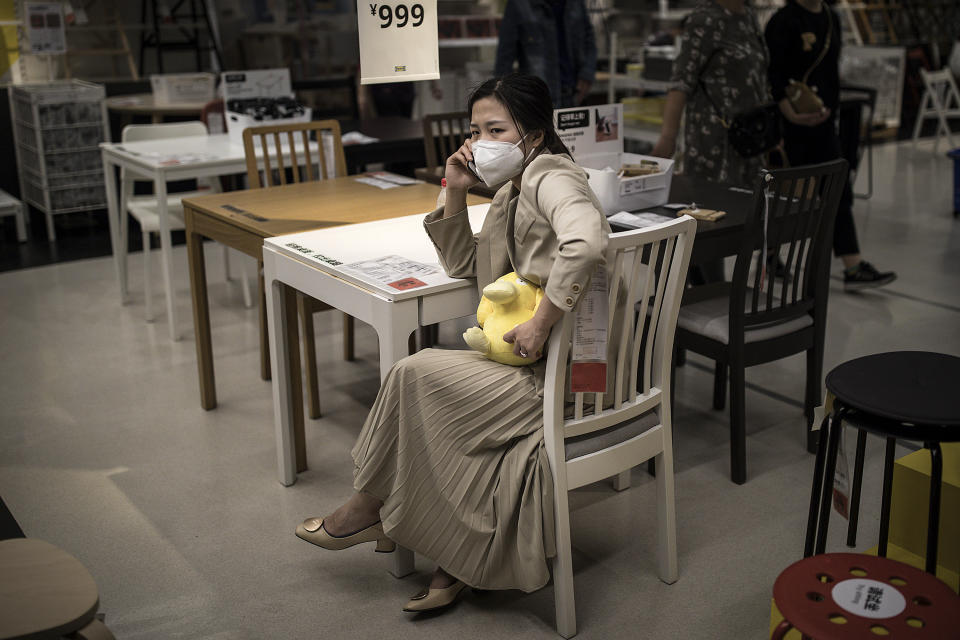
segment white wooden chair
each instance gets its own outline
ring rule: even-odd
[[[27,241],[26,217],[26,206],[18,200],[14,198],[4,191],[0,189],[0,218],[12,215],[15,219],[16,230],[18,242],[22,243]]]
[[[125,171],[121,169],[121,209],[137,220],[141,228],[143,245],[145,313],[148,322],[153,320],[150,256],[151,252],[151,234],[159,235],[159,216],[156,195],[134,196],[133,192],[135,180],[128,178]],[[141,125],[127,125],[121,134],[123,143],[170,138],[178,138],[208,135],[206,125],[198,120],[188,122]],[[184,229],[182,199],[217,192],[219,188],[216,179],[200,182],[207,188],[195,191],[174,193],[167,196],[170,231]],[[241,269],[241,281],[245,307],[250,308],[252,304],[249,282],[246,270]],[[128,235],[128,217],[122,214],[120,236],[125,243]],[[229,247],[223,246],[226,280],[230,281]],[[127,272],[125,263],[122,271]]]
[[[951,149],[955,146],[948,119],[960,117],[960,93],[949,66],[937,71],[920,70],[921,77],[925,88],[918,112],[913,134],[913,144],[915,148],[924,121],[930,118],[937,118],[938,122],[934,142],[934,153],[938,148],[941,135],[946,135]]]
[[[697,224],[688,216],[653,227],[610,235],[606,259],[611,267],[609,341],[619,346],[611,408],[604,409],[603,394],[595,394],[593,407],[585,415],[583,393],[576,393],[572,408],[565,403],[565,391],[568,387],[568,361],[576,314],[567,314],[561,325],[556,326],[549,341],[544,394],[544,435],[554,485],[557,554],[554,560],[554,581],[557,631],[567,639],[576,633],[568,491],[608,477],[614,477],[617,490],[628,488],[630,469],[650,459],[655,459],[659,551],[657,560],[659,577],[669,585],[678,579],[670,394],[671,370],[675,328]],[[625,293],[627,297],[619,323],[615,321],[616,300]],[[613,327],[622,327],[620,335],[612,335]]]

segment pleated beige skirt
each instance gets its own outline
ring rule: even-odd
[[[352,453],[356,466],[354,488],[384,500],[380,513],[385,532],[392,540],[436,562],[440,567],[472,587],[486,589],[518,589],[528,592],[544,587],[549,578],[547,559],[555,555],[553,486],[543,440],[542,397],[542,367],[514,367],[496,363],[475,352],[427,349],[398,362],[387,376]]]

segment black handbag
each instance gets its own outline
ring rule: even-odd
[[[782,138],[782,124],[780,110],[776,103],[771,102],[737,113],[728,121],[710,95],[702,78],[704,71],[719,50],[715,50],[704,65],[698,78],[698,85],[713,108],[722,126],[726,129],[730,145],[743,157],[750,158],[764,153],[778,146]]]

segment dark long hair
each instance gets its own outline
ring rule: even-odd
[[[542,131],[544,138],[543,145],[552,153],[562,153],[572,155],[555,131],[553,113],[553,106],[548,87],[542,79],[536,76],[518,73],[510,73],[503,76],[487,80],[474,89],[468,100],[467,110],[471,115],[474,103],[484,98],[493,97],[507,110],[521,134],[537,131]]]

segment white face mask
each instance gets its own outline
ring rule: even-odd
[[[523,152],[519,147],[523,139],[515,143],[480,140],[472,144],[473,161],[478,175],[488,187],[493,187],[520,174],[524,168],[526,158]]]

